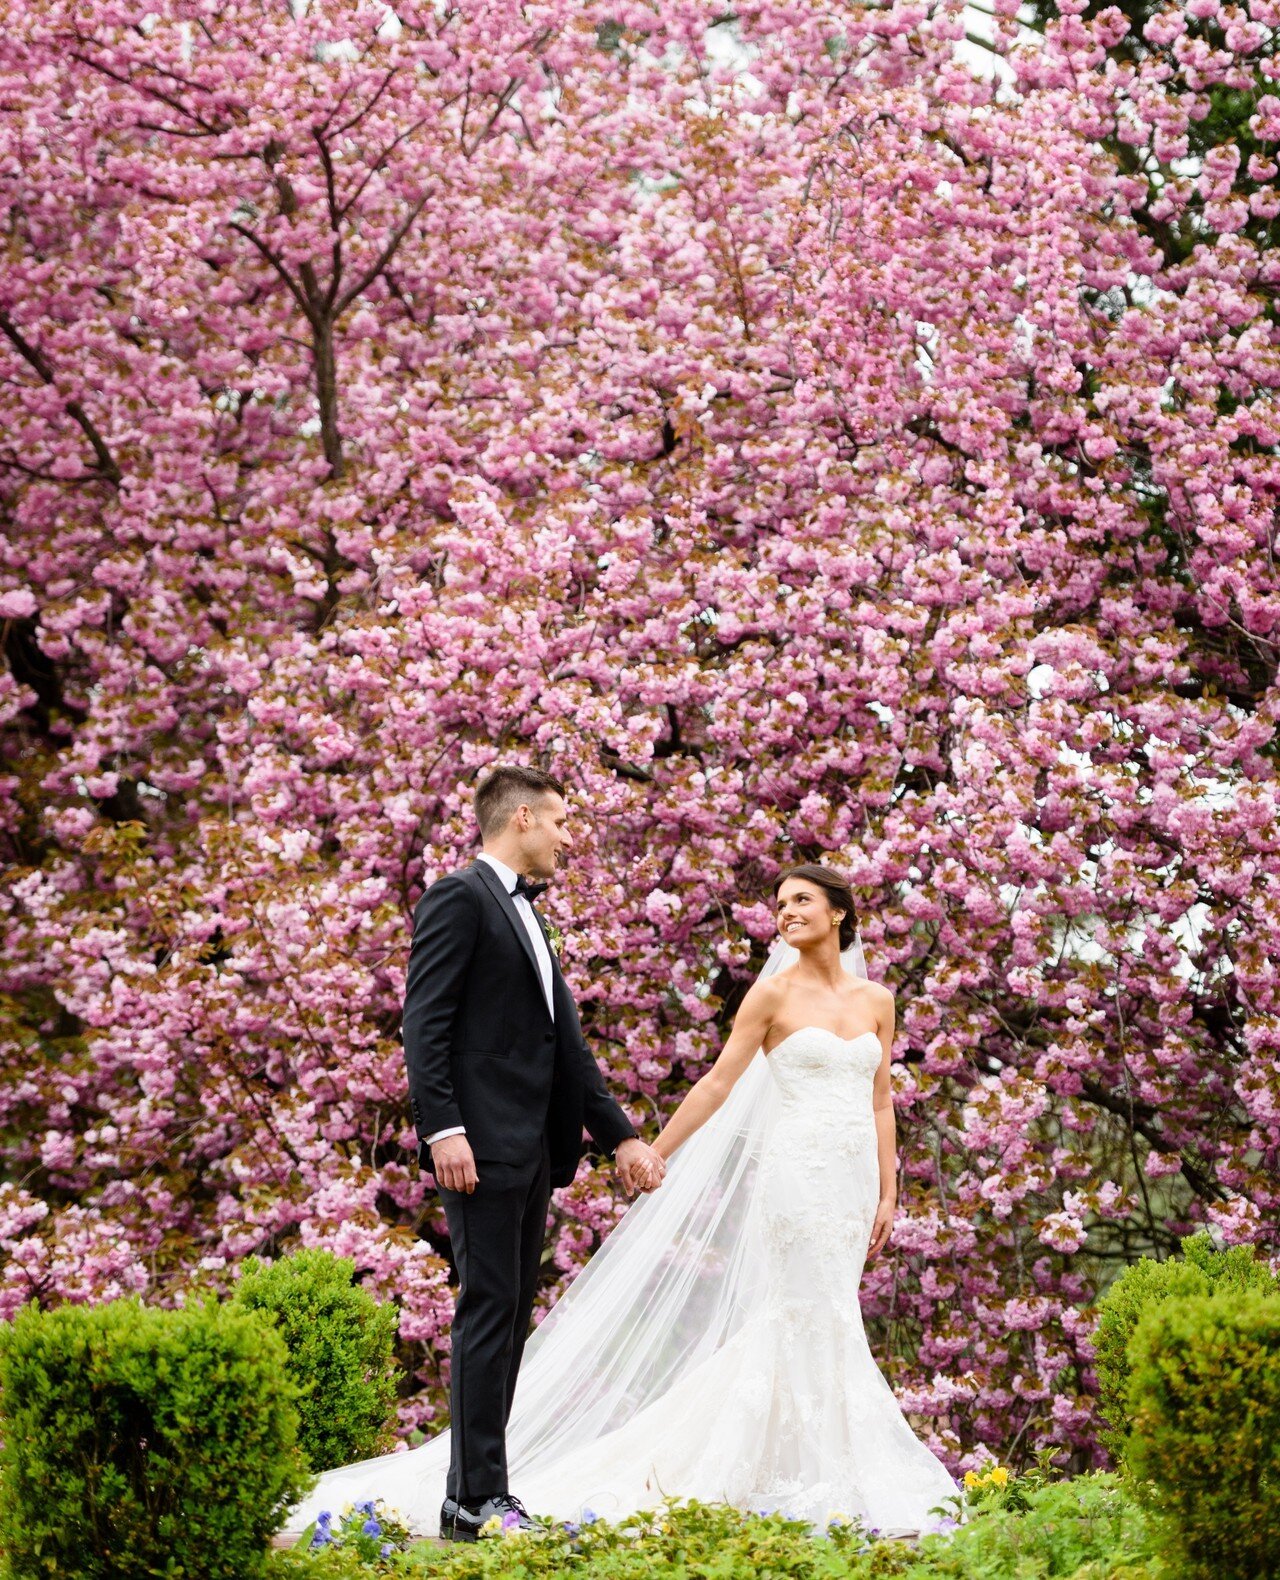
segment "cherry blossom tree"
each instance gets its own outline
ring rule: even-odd
[[[1273,1251],[1280,1167],[1276,735],[1278,421],[1275,4],[1101,7],[996,5],[986,52],[965,53],[962,5],[749,0],[730,15],[699,0],[384,5],[0,0],[0,190],[8,264],[0,280],[0,680],[3,975],[0,997],[0,1305],[227,1286],[241,1257],[315,1243],[355,1257],[370,1287],[401,1305],[406,1429],[439,1417],[451,1305],[444,1223],[412,1164],[398,1026],[411,908],[425,884],[473,854],[472,787],[496,759],[545,763],[572,787],[575,862],[547,900],[593,1047],[641,1125],[654,1127],[708,1063],[771,940],[770,879],[789,861],[823,856],[853,880],[872,972],[896,990],[902,1197],[895,1252],[870,1269],[862,1295],[888,1372],[931,1441],[958,1467],[1054,1445],[1079,1465],[1092,1459],[1091,1302],[1121,1264],[1201,1224]],[[623,1203],[591,1159],[554,1204],[548,1301],[607,1232]]]

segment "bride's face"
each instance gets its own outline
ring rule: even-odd
[[[835,934],[840,916],[832,907],[826,895],[818,886],[803,879],[788,878],[779,888],[776,904],[776,915],[779,934],[792,946],[798,948],[811,947],[822,939]]]

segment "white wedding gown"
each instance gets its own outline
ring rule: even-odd
[[[711,1348],[692,1339],[675,1347],[684,1360],[666,1364],[661,1391],[633,1412],[617,1410],[560,1440],[544,1420],[536,1434],[521,1419],[525,1375],[536,1370],[526,1354],[508,1435],[512,1489],[534,1514],[578,1520],[587,1509],[608,1520],[658,1505],[667,1497],[729,1503],[748,1510],[779,1510],[823,1528],[832,1518],[857,1518],[883,1530],[918,1530],[930,1524],[930,1511],[959,1491],[944,1466],[914,1434],[869,1352],[857,1296],[880,1191],[871,1085],[882,1057],[878,1036],[870,1031],[848,1041],[823,1028],[805,1027],[786,1037],[767,1058],[773,1116],[755,1166],[753,1257],[759,1259],[752,1304]],[[383,1497],[417,1530],[435,1534],[448,1456],[446,1433],[419,1448],[329,1472],[288,1521],[298,1530],[321,1509],[366,1497]],[[535,1375],[526,1414],[555,1415]]]

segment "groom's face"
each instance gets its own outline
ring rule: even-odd
[[[521,853],[524,863],[523,870],[530,879],[544,881],[554,877],[558,868],[567,858],[572,842],[568,829],[568,808],[563,796],[549,791],[521,811],[527,814],[521,840]]]

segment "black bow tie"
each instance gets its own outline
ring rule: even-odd
[[[530,883],[524,875],[519,874],[513,892],[513,897],[525,896],[532,904],[549,886],[546,882]]]

